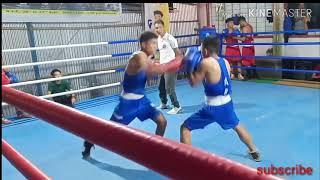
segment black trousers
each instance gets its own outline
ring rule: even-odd
[[[294,60],[288,59],[282,59],[282,68],[285,69],[294,69]],[[283,71],[282,74],[282,78],[285,79],[293,79],[293,73],[291,72],[287,72]],[[290,35],[288,34],[284,34],[284,43],[288,43],[288,42]]]
[[[161,75],[158,89],[159,91],[159,95],[160,99],[163,104],[167,104],[168,101],[167,96],[168,95],[169,95],[171,102],[173,106],[179,108],[180,106],[176,95],[175,88],[176,74],[170,73],[166,73],[162,75]]]
[[[164,75],[161,75],[158,89],[159,91],[159,96],[161,100],[161,101],[163,104],[167,104],[168,98],[167,100],[167,95],[165,85],[165,80]]]

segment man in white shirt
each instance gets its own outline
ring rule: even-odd
[[[154,25],[155,25],[155,30],[159,36],[158,37],[158,47],[160,55],[160,64],[167,63],[173,60],[178,56],[180,55],[180,49],[179,51],[177,40],[170,34],[165,31],[164,26],[164,22],[161,20],[157,20]],[[168,108],[167,104],[168,98],[167,100],[167,95],[169,95],[171,102],[173,106],[172,110],[168,111],[168,114],[175,114],[179,113],[182,109],[180,106],[179,102],[178,102],[175,90],[175,85],[177,77],[177,73],[165,73],[161,76],[159,84],[159,94],[161,101],[161,105],[158,107],[161,109],[166,109]]]

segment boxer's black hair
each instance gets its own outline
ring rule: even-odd
[[[159,10],[155,10],[157,11],[154,11],[154,16],[158,14],[159,15],[162,17],[163,17],[163,13]]]
[[[140,35],[139,40],[140,43],[149,41],[149,40],[153,39],[157,39],[158,37],[158,35],[151,31],[146,31],[144,32]]]
[[[225,23],[227,23],[231,21],[235,21],[234,20],[233,18],[227,18],[225,21]]]
[[[238,18],[238,22],[243,21],[247,22],[246,21],[246,18],[243,16],[239,16]]]
[[[50,76],[54,76],[55,71],[56,72],[58,72],[62,73],[61,70],[57,69],[53,69],[50,74],[52,75]]]
[[[157,20],[157,22],[156,20],[154,24],[162,24],[163,27],[164,25],[164,21],[162,20]]]
[[[217,54],[218,54],[220,46],[220,44],[221,42],[219,37],[217,36],[208,36],[203,40],[202,45],[203,48],[208,50],[210,54],[216,53]]]

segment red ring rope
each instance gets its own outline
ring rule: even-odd
[[[273,176],[258,175],[256,170],[247,166],[232,161],[225,158],[214,155],[195,148],[191,146],[179,143],[172,140],[131,128],[127,126],[123,125],[86,114],[72,108],[68,107],[7,87],[2,87],[2,97],[5,102],[9,103],[26,112],[38,117],[47,122],[63,129],[80,137],[100,146],[123,156],[155,171],[165,176],[175,179],[199,179],[203,180],[208,179],[262,179],[279,179]]]
[[[2,138],[2,153],[8,160],[11,163],[28,179],[39,180],[41,180],[52,179],[50,178],[40,170],[29,161],[17,151],[9,144],[4,140]]]

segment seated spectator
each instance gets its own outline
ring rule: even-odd
[[[64,80],[56,80],[58,81],[50,82],[48,84],[48,94],[63,93],[61,92],[71,91],[70,84],[68,81]],[[53,97],[53,101],[70,107],[74,107],[74,104],[76,100],[76,98],[74,94],[70,95],[68,95]],[[52,77],[57,78],[62,77],[62,73],[61,70],[57,69],[53,69],[50,74],[51,74]]]
[[[320,82],[320,73],[313,73],[312,76],[312,80],[315,81],[316,81]],[[319,64],[313,68],[315,69],[313,70],[320,71],[320,64]]]

